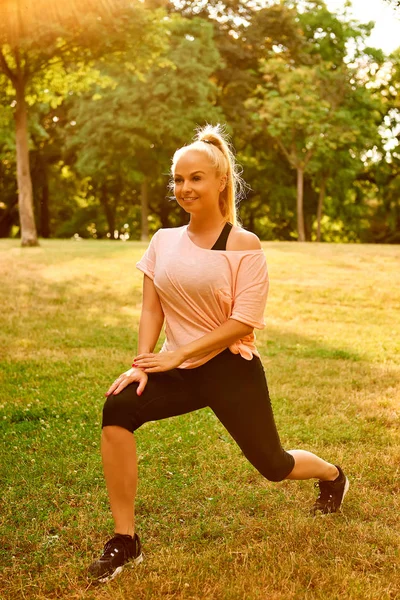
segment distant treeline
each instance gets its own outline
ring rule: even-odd
[[[36,232],[43,237],[79,237],[146,239],[156,228],[186,224],[187,219],[168,191],[170,160],[176,148],[191,141],[196,127],[209,123],[225,123],[249,188],[239,207],[242,224],[265,240],[307,240],[400,243],[400,48],[390,56],[365,44],[373,24],[359,24],[345,14],[332,14],[322,0],[298,3],[291,1],[250,3],[245,0],[119,2],[113,18],[99,15],[89,5],[80,22],[66,18],[19,33],[0,31],[0,237],[24,235],[26,245],[34,245]],[[30,153],[24,151],[24,130]],[[29,216],[29,197],[34,216]]]

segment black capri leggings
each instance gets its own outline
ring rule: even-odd
[[[149,373],[149,379],[141,397],[136,394],[138,383],[132,383],[117,395],[110,395],[104,404],[102,426],[119,426],[133,432],[146,422],[184,414],[207,406],[211,408],[224,426],[237,443],[247,458],[260,473],[271,481],[280,481],[286,478],[294,467],[294,458],[282,448],[275,424],[264,370],[260,359],[255,356],[249,361],[227,349],[203,365],[193,369],[176,369],[159,373]]]

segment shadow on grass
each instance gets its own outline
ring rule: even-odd
[[[346,347],[339,348],[326,344],[322,344],[313,338],[302,335],[286,332],[283,334],[274,326],[268,325],[261,335],[258,333],[258,338],[265,349],[265,356],[271,358],[281,355],[283,353],[287,356],[291,356],[306,359],[339,360],[359,361],[363,360],[361,355]]]

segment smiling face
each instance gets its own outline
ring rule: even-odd
[[[226,176],[218,174],[215,168],[207,155],[203,152],[196,150],[188,150],[182,154],[176,163],[174,173],[174,191],[177,202],[186,212],[193,214],[201,214],[213,212],[220,212],[219,205],[219,197],[226,184]]]

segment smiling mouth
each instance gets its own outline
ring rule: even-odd
[[[197,198],[193,198],[191,197],[189,198],[182,198],[183,201],[192,201],[197,200]]]

